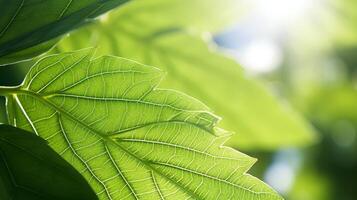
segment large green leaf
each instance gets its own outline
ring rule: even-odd
[[[156,88],[163,74],[160,70],[121,58],[109,56],[91,59],[91,50],[83,50],[73,53],[65,53],[47,57],[38,62],[29,72],[22,86],[18,88],[1,88],[0,93],[7,95],[8,101],[7,105],[9,121],[14,125],[33,132],[46,139],[53,148],[76,168],[85,177],[101,199],[217,199],[281,199],[274,191],[262,182],[245,173],[256,160],[222,145],[228,136],[227,132],[216,127],[218,118],[210,113],[206,107],[195,99],[175,91]]]
[[[315,138],[309,125],[297,113],[287,106],[283,105],[264,88],[260,83],[246,76],[239,65],[234,61],[218,53],[213,46],[209,47],[206,41],[185,31],[189,23],[183,19],[184,23],[179,20],[170,21],[171,16],[166,16],[159,11],[154,10],[150,13],[142,14],[143,10],[152,8],[144,4],[135,2],[112,14],[102,23],[98,23],[74,33],[59,44],[58,49],[65,51],[77,49],[92,45],[98,47],[98,53],[119,55],[151,65],[159,67],[169,74],[163,82],[163,86],[180,90],[201,100],[225,119],[222,124],[225,129],[233,130],[239,134],[234,136],[230,142],[231,146],[247,149],[274,149],[289,146],[307,145],[312,143]],[[150,19],[161,19],[167,23],[158,22],[159,26],[151,22],[157,22]],[[134,8],[140,9],[140,13],[136,13]],[[157,4],[158,9],[162,4]]]
[[[50,49],[56,41],[47,42],[87,22],[97,16],[129,0],[83,0],[79,1],[69,0],[64,1],[52,0],[43,1],[35,0],[0,0],[0,65],[13,62],[16,62],[36,56]]]
[[[6,125],[0,125],[0,199],[5,200],[9,199],[16,200],[23,200],[68,199],[76,200],[81,199],[92,200],[97,198],[95,194],[82,176],[69,164],[48,146],[45,140],[29,132]]]

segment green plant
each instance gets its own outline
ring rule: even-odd
[[[21,140],[16,137],[21,134],[40,148],[46,146],[40,137],[47,141],[49,146],[69,163],[85,178],[99,199],[232,199],[282,199],[277,193],[264,183],[246,173],[256,160],[222,144],[232,135],[217,126],[219,118],[203,104],[194,98],[173,90],[158,89],[158,85],[163,76],[162,70],[123,58],[106,55],[94,58],[95,49],[78,47],[75,51],[55,53],[51,52],[41,58],[33,65],[20,86],[0,86],[0,95],[5,96],[8,123],[17,129],[4,126],[0,130],[5,139],[0,138],[0,153],[6,152],[11,140],[13,147],[20,148],[32,155],[31,151],[21,147]],[[0,23],[0,64],[16,63],[39,55],[49,50],[60,39],[61,35],[87,22],[91,19],[125,2],[121,0],[92,0],[60,2],[56,1],[14,1],[0,0],[0,12],[2,16]],[[209,67],[218,70],[214,65],[235,65],[232,61],[206,49],[205,44],[195,36],[191,39],[184,27],[185,22],[177,24],[183,27],[164,28],[172,22],[164,22],[165,27],[153,22],[154,27],[148,28],[149,35],[175,34],[171,41],[178,49],[165,56],[168,50],[161,51],[146,45],[146,37],[135,39],[133,46],[127,46],[131,39],[124,36],[121,56],[132,58],[131,54],[137,47],[136,43],[142,40],[145,49],[158,55],[158,62],[149,62],[141,57],[134,57],[141,62],[160,66],[167,65],[183,66],[183,71],[195,70],[195,65],[202,67],[203,63],[189,62],[182,53],[185,44],[192,43],[192,55],[201,59],[207,56],[212,56]],[[245,79],[233,67],[222,73],[240,80]],[[45,187],[40,187],[45,194],[43,198],[63,199],[68,197],[55,196]],[[14,197],[10,189],[0,184],[0,191],[4,191],[5,198]],[[112,52],[101,51],[100,43],[96,43],[99,56]],[[85,37],[79,36],[78,43],[91,44]],[[60,52],[66,41],[62,41],[55,50]],[[5,160],[0,166],[3,174],[7,165]],[[51,159],[45,160],[49,163],[39,167],[52,167]],[[93,197],[78,197],[73,194],[72,199],[89,199]],[[146,1],[136,1],[134,5],[146,5]],[[197,76],[197,82],[210,81]],[[30,136],[22,130],[31,132],[39,137]],[[11,159],[17,158],[16,151],[12,151]],[[18,165],[23,161],[16,159],[12,165]],[[130,24],[118,24],[119,30]],[[176,74],[167,68],[168,76]],[[171,61],[163,62],[171,56],[175,58]],[[49,180],[40,183],[44,185],[51,184]],[[133,31],[126,35],[136,37]],[[128,4],[123,10],[133,8]],[[32,12],[41,13],[37,18]],[[28,199],[20,195],[16,199]],[[104,27],[91,28],[96,31]],[[222,107],[222,103],[218,103],[217,108]],[[123,14],[122,18],[131,18]],[[166,2],[157,1],[158,5]],[[219,89],[211,85],[213,90]],[[169,41],[161,40],[163,44]],[[114,48],[122,46],[115,44]],[[5,180],[2,175],[0,180]]]

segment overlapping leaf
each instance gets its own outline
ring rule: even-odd
[[[255,160],[221,144],[228,138],[226,131],[216,128],[217,117],[211,114],[206,107],[196,100],[178,92],[156,88],[163,74],[160,70],[121,58],[106,56],[92,60],[88,49],[72,53],[66,53],[50,56],[38,62],[30,71],[21,87],[2,89],[2,93],[6,93],[8,97],[7,109],[10,122],[14,125],[33,132],[47,140],[52,147],[78,170],[84,176],[101,199],[242,199],[246,200],[257,199],[281,199],[274,191],[262,182],[246,173]]]
[[[0,65],[13,62],[16,62],[36,56],[51,48],[56,42],[55,38],[81,25],[91,19],[129,0],[83,0],[79,1],[71,0],[62,1],[54,0],[41,1],[35,0],[0,0]]]
[[[177,13],[184,13],[191,8],[191,3],[183,4],[177,4],[175,0],[164,3],[159,1],[148,2],[144,1],[133,3],[107,17],[103,22],[88,27],[73,34],[59,44],[59,50],[66,51],[82,48],[89,45],[98,46],[98,52],[102,54],[111,54],[125,57],[158,67],[169,73],[163,82],[163,86],[180,90],[201,100],[224,118],[222,125],[225,128],[240,133],[232,137],[230,145],[246,149],[260,149],[268,150],[290,146],[307,145],[313,142],[315,138],[309,125],[296,113],[291,108],[282,105],[264,88],[255,80],[247,77],[236,62],[218,53],[214,47],[210,48],[201,38],[189,33],[188,28],[198,27],[198,33],[206,29],[211,30],[215,29],[205,25],[205,14],[214,3],[201,9],[197,8],[196,12],[190,13],[191,23],[185,15],[173,14]],[[223,5],[227,7],[233,7],[238,4],[231,2]],[[216,12],[212,16],[220,16]],[[160,9],[163,3],[165,9]],[[158,10],[152,10],[152,6]]]
[[[6,125],[0,125],[0,199],[5,200],[11,199],[16,200],[66,199],[71,200],[83,199],[90,200],[95,200],[97,197],[83,177],[69,164],[49,147],[45,140],[29,132]]]

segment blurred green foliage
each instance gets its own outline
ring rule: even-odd
[[[357,176],[357,73],[357,23],[357,1],[351,0],[326,0],[318,3],[318,8],[304,21],[300,21],[291,31],[286,45],[285,53],[287,57],[285,64],[278,79],[283,82],[290,99],[314,126],[321,137],[319,145],[312,148],[305,152],[306,161],[302,170],[297,174],[295,183],[288,197],[294,200],[303,200],[307,199],[322,200],[338,199],[343,200],[353,200],[357,198],[354,181]]]
[[[304,169],[299,172],[296,179],[289,197],[290,200],[332,200],[331,194],[328,191],[332,190],[331,185],[328,179],[322,175],[317,171],[313,169]]]

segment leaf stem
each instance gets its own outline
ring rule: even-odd
[[[0,86],[0,96],[8,96],[12,94],[17,92],[19,90],[20,86]]]

